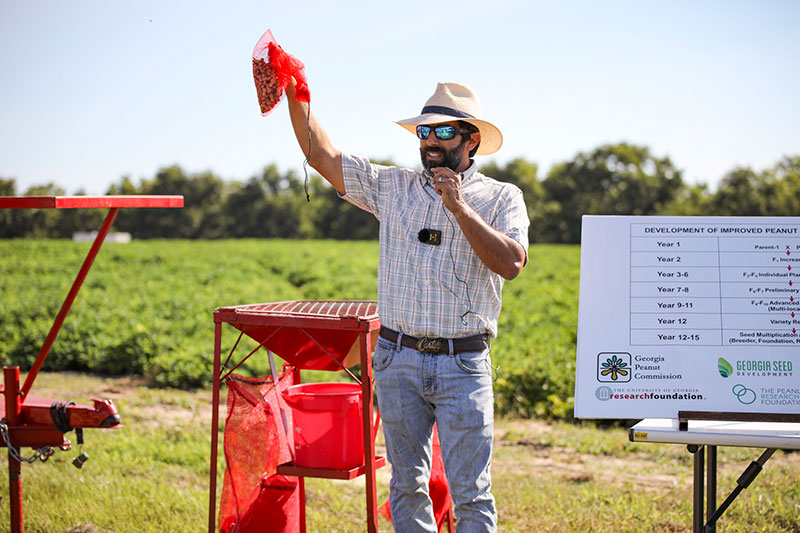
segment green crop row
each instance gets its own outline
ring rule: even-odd
[[[375,242],[353,241],[227,240],[214,241],[135,241],[129,244],[106,244],[101,251],[45,363],[45,369],[87,371],[102,375],[143,375],[154,385],[191,388],[209,383],[213,356],[213,309],[222,306],[290,300],[360,300],[376,298],[378,248]],[[530,262],[517,279],[506,284],[498,338],[493,344],[496,399],[499,413],[565,419],[572,415],[579,269],[578,246],[534,245],[529,249]],[[33,363],[90,245],[56,240],[0,240],[0,361],[27,369]],[[259,375],[267,373],[265,358],[252,357],[244,367],[244,372]],[[227,327],[223,335],[223,350],[229,350],[236,340],[236,332]],[[257,346],[245,339],[236,353],[243,354]]]

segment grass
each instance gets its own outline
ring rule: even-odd
[[[45,368],[51,370],[88,371],[99,374],[144,376],[150,383],[168,387],[188,388],[205,386],[211,373],[213,324],[211,315],[215,307],[287,300],[368,300],[377,298],[378,243],[365,241],[242,240],[206,241],[137,241],[122,245],[109,243],[103,247],[48,357]],[[498,337],[492,346],[493,365],[497,366],[496,398],[498,411],[509,415],[570,419],[572,415],[580,249],[576,246],[534,245],[529,250],[530,261],[519,277],[505,285]],[[89,247],[88,243],[75,243],[64,240],[0,240],[0,362],[30,368]],[[242,370],[257,373],[263,370],[249,363]]]
[[[93,397],[114,399],[126,427],[113,430],[86,430],[84,450],[91,458],[80,471],[70,464],[79,451],[58,452],[45,464],[23,465],[24,524],[27,532],[193,532],[207,529],[208,503],[208,461],[210,445],[210,391],[206,388],[193,391],[150,387],[133,378],[101,378],[72,373],[43,373],[38,377],[32,393],[87,403]],[[630,443],[624,428],[600,428],[590,425],[501,417],[496,421],[493,465],[494,491],[498,504],[500,532],[564,532],[691,531],[692,476],[691,455],[680,445]],[[777,452],[757,479],[737,500],[722,518],[718,532],[800,532],[800,453]],[[355,532],[364,531],[364,477],[351,481],[307,479],[308,531]],[[761,451],[747,448],[719,448],[719,503],[735,485],[735,480]],[[389,466],[377,472],[379,502],[388,496]],[[6,497],[0,507],[0,531],[10,522]],[[7,487],[7,468],[3,459],[0,463],[0,486]],[[381,517],[380,530],[390,530],[389,524]],[[220,459],[218,488],[224,466]]]
[[[40,374],[32,393],[87,403],[94,397],[114,399],[126,427],[113,430],[87,430],[84,450],[91,458],[81,471],[70,464],[80,451],[58,452],[45,464],[23,465],[25,526],[28,532],[98,532],[203,531],[207,528],[210,433],[210,367],[213,330],[211,312],[217,306],[295,299],[375,299],[377,243],[367,242],[234,240],[226,241],[151,241],[104,247],[44,367],[48,369],[86,370],[127,377],[105,378],[70,372]],[[579,250],[576,246],[531,246],[530,262],[521,276],[506,286],[497,342],[493,343],[493,363],[499,367],[495,387],[498,413],[493,471],[501,531],[689,531],[691,527],[691,455],[680,445],[630,443],[622,425],[605,429],[572,421]],[[0,291],[4,294],[0,317],[0,357],[6,365],[32,362],[88,247],[65,241],[0,241]],[[778,452],[722,519],[719,531],[800,532],[800,454]],[[349,482],[307,479],[308,531],[364,531],[364,478]],[[718,501],[722,501],[759,450],[721,447]],[[378,500],[388,497],[389,467],[378,471]],[[0,532],[10,521],[6,498],[0,506]],[[235,333],[224,331],[223,349],[234,343]],[[0,464],[0,486],[7,486],[7,468]],[[256,374],[265,372],[256,362],[244,369]],[[318,373],[311,380],[331,379],[331,373]],[[217,486],[221,488],[222,458]],[[381,518],[381,530],[390,528]]]

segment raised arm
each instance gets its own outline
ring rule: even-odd
[[[345,192],[341,159],[341,152],[333,146],[324,130],[309,109],[309,104],[297,101],[295,97],[295,83],[292,79],[285,89],[293,128],[298,142],[310,165],[316,170],[339,192],[344,194]],[[309,132],[311,141],[309,146]]]

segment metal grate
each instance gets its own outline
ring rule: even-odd
[[[285,301],[268,303],[235,306],[227,309],[235,309],[237,313],[255,314],[264,316],[277,315],[284,316],[288,315],[300,317],[352,317],[367,320],[377,318],[377,301]]]

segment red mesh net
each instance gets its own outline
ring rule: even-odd
[[[452,501],[442,459],[441,447],[438,436],[438,430],[434,424],[433,436],[432,457],[431,475],[429,483],[429,493],[432,501],[435,519],[440,532],[446,523],[447,512],[451,509]],[[379,508],[378,512],[388,520],[391,521],[391,513],[389,499]]]
[[[299,515],[299,487],[297,479],[276,474],[277,465],[291,460],[291,445],[285,432],[278,398],[271,378],[250,378],[234,375],[228,379],[227,415],[224,436],[224,453],[227,467],[224,478],[219,517],[220,532],[237,532],[264,531],[264,524],[270,524],[271,531],[300,532]],[[292,372],[283,372],[279,378],[279,386],[282,390],[294,384]],[[287,427],[292,428],[291,412],[287,405],[283,405]]]

